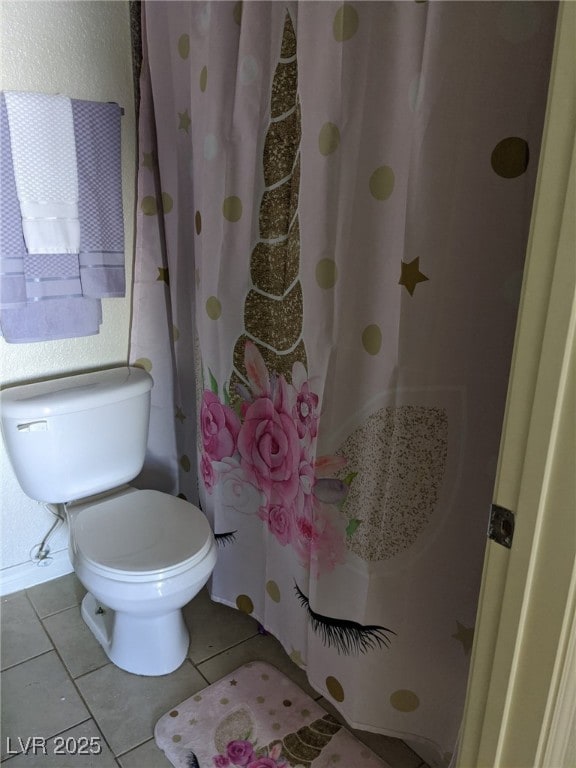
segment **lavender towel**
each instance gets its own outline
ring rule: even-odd
[[[116,104],[72,100],[72,107],[76,145],[79,188],[80,252],[79,257],[82,292],[84,296],[101,298],[110,297],[121,297],[125,295],[124,244],[121,166],[121,108]]]
[[[26,251],[22,229],[19,204],[17,199],[5,102],[2,94],[0,101],[0,329],[6,341],[15,343],[22,342],[42,341],[98,334],[102,316],[100,302],[94,299],[82,297],[77,260],[68,274],[60,274],[47,277],[34,274],[33,269],[29,279],[25,274],[25,261],[34,260]],[[70,254],[51,254],[53,260],[70,259]]]

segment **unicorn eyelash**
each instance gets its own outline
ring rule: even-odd
[[[215,534],[214,535],[216,542],[219,547],[224,547],[232,543],[236,540],[236,535],[237,531],[230,531],[230,532]]]
[[[295,583],[294,587],[298,600],[307,612],[313,631],[319,635],[324,645],[335,648],[339,654],[354,655],[383,647],[389,647],[391,642],[389,635],[396,635],[394,631],[381,626],[373,625],[362,625],[353,621],[324,616],[312,610],[308,599]]]

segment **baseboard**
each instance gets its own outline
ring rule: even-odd
[[[50,554],[51,560],[47,565],[40,566],[30,561],[0,570],[0,596],[6,595],[41,584],[67,574],[73,571],[67,548]]]

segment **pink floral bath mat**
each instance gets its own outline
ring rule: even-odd
[[[341,768],[390,768],[389,764],[380,759],[291,681],[273,667],[263,662],[253,662],[243,666],[231,674],[178,705],[159,720],[155,728],[155,742],[176,768]]]

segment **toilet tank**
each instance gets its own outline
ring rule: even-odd
[[[32,498],[43,502],[60,503],[71,501],[117,487],[135,478],[143,466],[147,440],[152,380],[146,371],[134,367],[123,367],[35,383],[12,386],[0,391],[0,421],[6,449],[17,478],[23,491]]]

